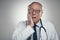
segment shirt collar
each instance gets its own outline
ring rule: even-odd
[[[41,25],[40,20],[35,24],[39,27],[41,27]]]

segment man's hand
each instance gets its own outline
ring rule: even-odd
[[[31,16],[28,12],[27,16],[28,20],[28,25],[30,25],[33,29],[34,24]]]

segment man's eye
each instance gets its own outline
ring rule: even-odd
[[[39,11],[40,13],[40,10]]]

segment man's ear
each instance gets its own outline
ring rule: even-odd
[[[41,13],[42,14],[43,14],[43,10],[39,12]]]
[[[40,17],[42,17],[43,11],[40,12]]]

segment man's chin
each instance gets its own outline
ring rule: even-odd
[[[36,23],[37,22],[36,19],[33,19],[33,23]]]
[[[36,21],[33,21],[33,23],[36,23]]]
[[[33,23],[37,24],[36,23],[39,21],[34,20],[33,19]]]

